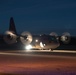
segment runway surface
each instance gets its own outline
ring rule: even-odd
[[[0,73],[8,73],[13,74],[28,75],[76,75],[76,51],[69,51],[59,50],[49,51],[45,50],[45,51],[34,50],[30,51],[20,50],[13,50],[15,51],[11,50],[13,51],[9,50],[11,51],[1,51],[0,54]]]

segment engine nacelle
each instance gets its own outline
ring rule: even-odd
[[[4,37],[3,36],[4,41],[8,44],[12,44],[17,42],[17,37],[14,33],[10,31],[6,31]]]
[[[32,39],[32,35],[28,32],[23,32],[21,35],[20,39],[23,44],[26,45],[30,44],[31,43],[33,38]]]
[[[71,40],[70,33],[66,32],[64,33],[63,33],[60,39],[61,39],[61,40],[64,44],[68,44],[70,41]]]

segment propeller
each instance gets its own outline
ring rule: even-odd
[[[23,32],[21,35],[20,39],[23,44],[26,45],[30,44],[31,43],[33,38],[32,39],[32,35],[28,32]]]
[[[3,36],[4,41],[8,44],[12,44],[17,42],[17,36],[11,31],[6,31],[4,37]]]
[[[68,44],[70,42],[71,38],[71,37],[70,33],[66,32],[64,33],[63,33],[61,37],[61,41],[65,44]]]
[[[58,40],[58,34],[54,32],[51,32],[50,35],[53,36],[55,36]]]

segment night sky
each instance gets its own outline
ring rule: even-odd
[[[2,33],[6,31],[7,29],[8,31],[10,17],[13,17],[14,19],[18,34],[19,33],[20,33],[24,31],[28,31],[34,34],[46,33],[48,34],[52,32],[56,32],[59,36],[60,35],[64,32],[68,32],[67,31],[71,33],[71,35],[76,35],[76,0],[0,0],[0,33]]]

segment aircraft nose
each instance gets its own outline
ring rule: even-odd
[[[56,38],[52,41],[54,41],[55,47],[56,48],[60,46],[60,44],[58,38]]]
[[[54,49],[60,46],[60,43],[57,42],[52,44],[52,48]]]

